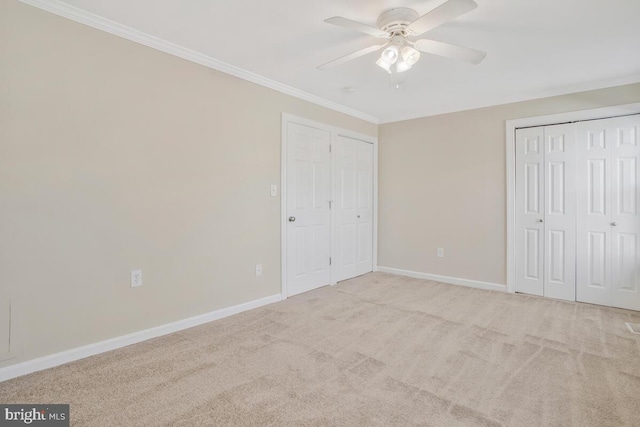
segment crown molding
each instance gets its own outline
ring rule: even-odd
[[[375,124],[380,123],[378,118],[292,87],[195,51],[175,44],[84,10],[58,0],[18,0],[24,3],[68,19],[129,40],[207,67],[259,85],[318,105]]]
[[[493,98],[492,100],[478,101],[471,99],[463,105],[459,105],[456,107],[446,108],[436,107],[435,109],[423,110],[408,114],[403,114],[381,117],[378,124],[381,125],[454,113],[463,112],[524,102],[534,101],[592,91],[640,83],[640,75],[637,73],[631,75],[571,85],[541,90],[533,90],[520,93],[512,94],[506,97]]]

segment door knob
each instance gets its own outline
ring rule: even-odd
[[[538,221],[539,223],[543,223],[543,219],[539,219]]]
[[[357,218],[360,218],[360,215],[357,215]]]
[[[611,226],[617,226],[617,222],[613,222],[612,221]]]
[[[295,222],[296,218],[293,216],[291,216],[288,218],[289,222]]]

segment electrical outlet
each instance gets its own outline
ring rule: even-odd
[[[135,270],[131,271],[131,286],[132,288],[142,286],[143,282],[142,281],[142,270]]]
[[[437,248],[437,257],[444,257],[444,249],[442,248]]]
[[[262,276],[262,266],[261,264],[257,264],[255,268],[255,273],[256,277]]]
[[[272,197],[276,197],[277,195],[277,185],[275,184],[271,184],[270,189],[270,194]]]

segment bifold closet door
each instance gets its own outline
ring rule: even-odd
[[[576,128],[575,124],[564,124],[544,127],[545,155],[545,210],[544,225],[545,237],[544,280],[544,297],[575,301],[576,287],[575,269],[576,255],[576,202],[575,198],[576,190],[575,168]]]
[[[521,129],[516,130],[516,291],[524,293],[542,296],[544,283],[543,277],[544,255],[544,160],[543,146],[544,131],[542,127]]]
[[[640,115],[583,122],[578,124],[578,184],[581,189],[578,193],[577,237],[577,301],[640,310],[640,217],[638,204],[640,200],[640,174],[638,163],[640,159],[640,144],[638,133],[640,126]]]
[[[575,124],[566,124],[534,128],[520,129],[516,130],[516,291],[536,295],[575,301]]]
[[[340,281],[373,271],[373,145],[363,141],[338,135],[336,142],[334,182],[335,186],[336,254],[336,281]]]

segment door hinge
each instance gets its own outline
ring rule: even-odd
[[[330,154],[332,151],[332,147],[333,146],[329,145],[329,150]]]
[[[329,260],[329,264],[332,265],[332,260],[330,256]]]

